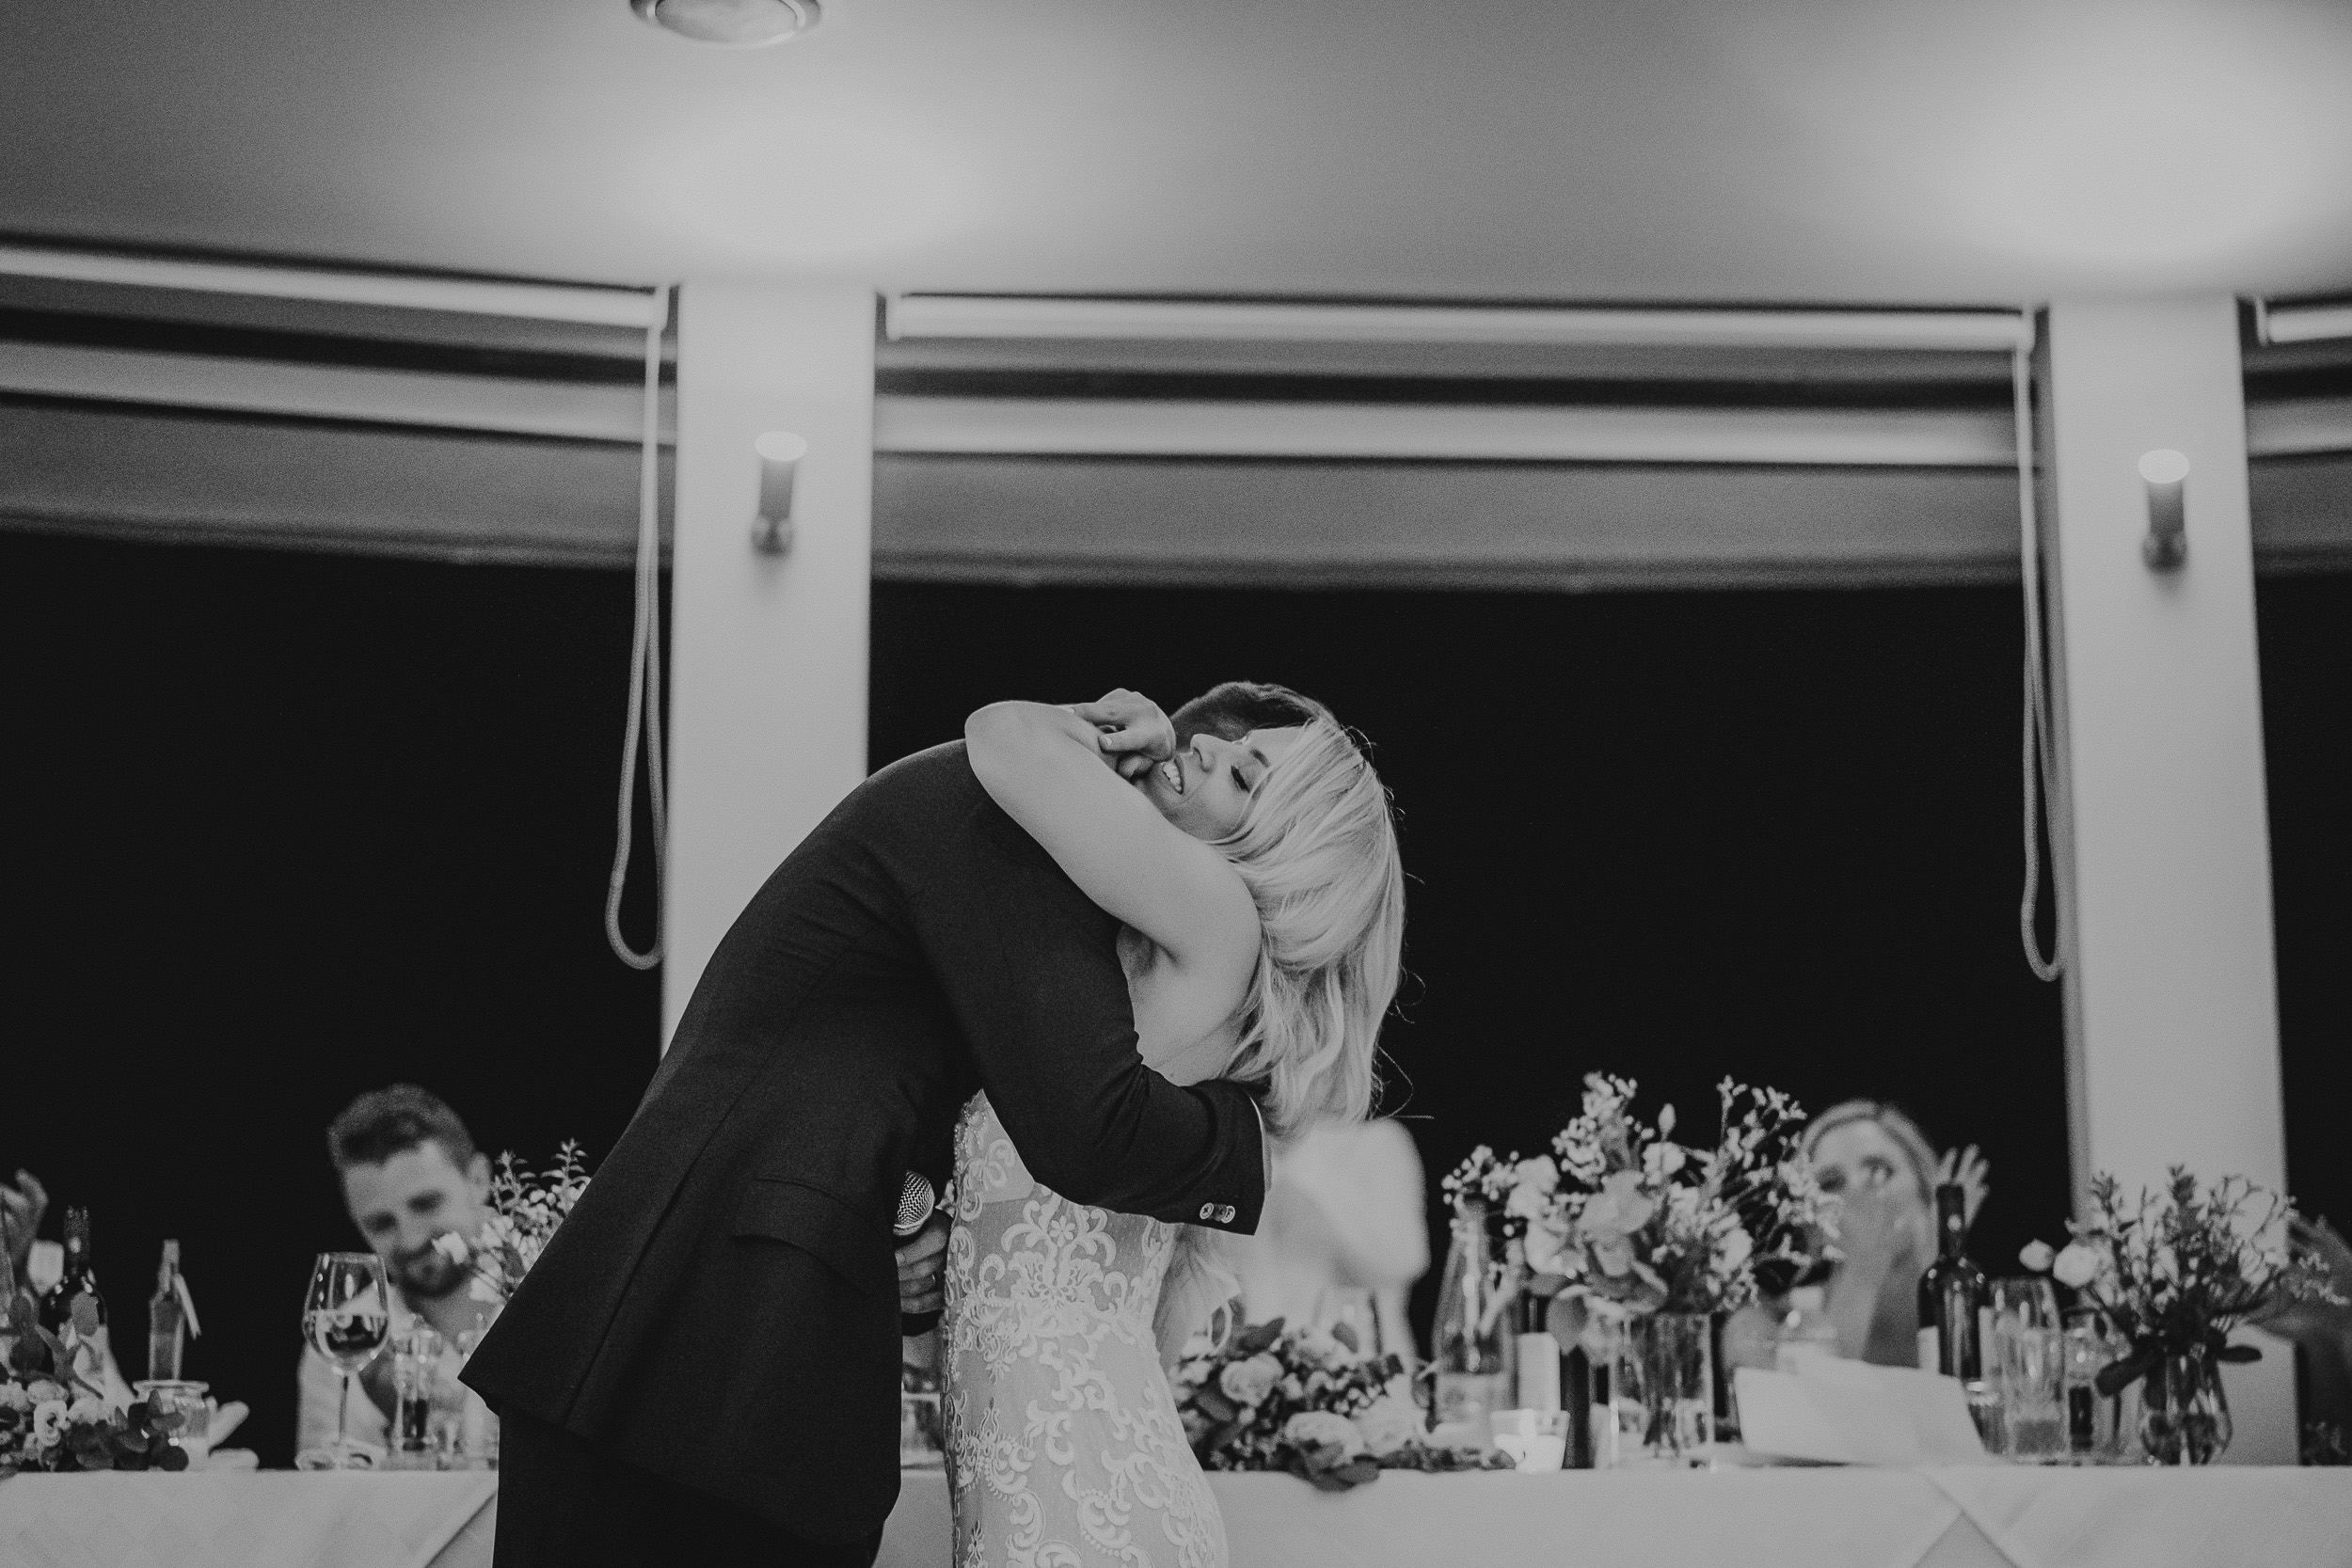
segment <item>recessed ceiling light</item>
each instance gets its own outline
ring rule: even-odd
[[[816,26],[821,16],[819,0],[630,0],[631,8],[644,22],[698,41],[737,48],[765,47],[788,41]]]

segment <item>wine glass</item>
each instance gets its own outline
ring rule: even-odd
[[[389,1318],[388,1288],[381,1260],[372,1253],[337,1252],[318,1255],[305,1299],[302,1328],[309,1346],[335,1366],[340,1375],[337,1436],[331,1444],[304,1450],[295,1460],[301,1469],[364,1469],[375,1467],[379,1450],[348,1438],[346,1427],[351,1378],[377,1355],[387,1341]]]

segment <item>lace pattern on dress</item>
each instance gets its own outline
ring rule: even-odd
[[[1226,1568],[1222,1521],[1183,1430],[1152,1336],[1152,1318],[1176,1236],[1168,1224],[1073,1203],[1032,1180],[983,1096],[973,1099],[959,1119],[943,1324],[948,1477],[954,1504],[956,1568]]]

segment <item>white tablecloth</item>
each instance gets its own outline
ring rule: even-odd
[[[1386,1474],[1367,1488],[1324,1495],[1288,1475],[1220,1475],[1211,1478],[1228,1528],[1233,1568],[1685,1568],[1713,1563],[1756,1568],[2352,1568],[2352,1471],[2230,1467],[2185,1471],[1986,1467],[1967,1470],[1756,1469],[1717,1473]],[[944,1476],[911,1472],[887,1531],[879,1568],[947,1568],[949,1534]]]
[[[2352,1469],[2063,1470],[1990,1467],[1963,1470],[1747,1470],[1714,1474],[1389,1475],[1353,1494],[1325,1495],[1286,1475],[1214,1476],[1237,1568],[2352,1568]],[[25,1568],[489,1568],[496,1511],[494,1475],[261,1475],[22,1476],[0,1482],[0,1566]],[[912,1472],[884,1538],[880,1568],[948,1568],[949,1520],[943,1476]]]
[[[21,1475],[0,1481],[0,1564],[8,1568],[425,1568],[437,1559],[489,1563],[497,1476],[489,1472],[356,1474],[249,1472]]]

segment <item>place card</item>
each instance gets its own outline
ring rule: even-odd
[[[1791,1373],[1740,1367],[1734,1378],[1743,1446],[1753,1453],[1785,1460],[1901,1467],[1996,1464],[1983,1449],[1959,1380],[1908,1369],[1888,1368],[1830,1357],[1814,1357]]]

